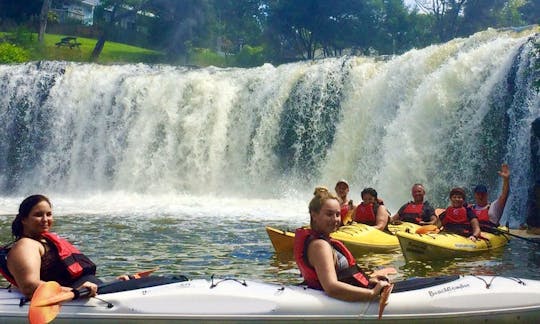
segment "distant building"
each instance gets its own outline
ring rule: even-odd
[[[82,24],[91,26],[93,23],[94,11],[95,7],[99,4],[99,0],[82,0],[76,3],[63,5],[61,8],[51,8],[51,11],[56,13],[58,16],[59,23],[65,23],[69,21],[78,21]]]

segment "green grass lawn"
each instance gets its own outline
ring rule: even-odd
[[[55,44],[68,35],[45,34],[45,41],[43,46],[37,43],[37,34],[32,33],[28,40],[23,47],[29,51],[31,60],[59,60],[83,62],[88,62],[97,40],[83,37],[77,37],[77,42],[81,44],[79,47],[70,48],[65,46],[57,47]],[[136,63],[140,62],[147,63],[154,63],[163,61],[163,54],[159,52],[138,47],[124,44],[107,41],[97,62],[105,64],[116,63]],[[5,37],[6,33],[0,33],[0,37]]]

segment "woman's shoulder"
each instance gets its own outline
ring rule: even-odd
[[[310,243],[310,247],[312,247],[312,246],[317,248],[326,247],[331,247],[330,242],[320,237],[316,237],[318,238],[314,238]]]
[[[25,253],[31,250],[37,249],[41,252],[43,249],[43,245],[38,241],[30,238],[24,237],[23,237],[14,242],[10,250],[10,254],[17,253]]]

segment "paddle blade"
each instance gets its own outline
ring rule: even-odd
[[[388,267],[380,269],[373,271],[373,273],[369,276],[373,277],[380,276],[386,276],[396,274],[398,273],[396,269],[392,267]]]
[[[60,303],[50,304],[47,306],[38,306],[43,303],[47,304],[48,299],[54,298],[60,294],[62,294],[62,289],[60,285],[56,282],[51,281],[40,284],[34,293],[30,305],[28,317],[30,324],[43,324],[51,322],[56,317],[60,310]]]
[[[394,284],[390,284],[389,286],[385,287],[381,293],[381,295],[379,305],[379,315],[378,320],[382,319],[382,315],[384,311],[385,307],[388,303],[388,301],[390,294],[392,291]]]
[[[440,208],[436,208],[438,209],[435,209],[435,214],[438,218],[446,209]]]
[[[135,279],[138,279],[143,277],[147,277],[148,276],[159,269],[159,267],[155,267],[155,268],[147,270],[141,271],[133,275],[134,280]]]
[[[416,231],[417,234],[422,234],[435,233],[439,233],[440,230],[439,229],[436,225],[426,225],[419,227]]]

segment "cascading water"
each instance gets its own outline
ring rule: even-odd
[[[375,187],[392,211],[410,198],[410,186],[420,181],[427,186],[429,200],[440,206],[446,206],[448,190],[455,185],[469,188],[478,183],[487,183],[493,200],[500,191],[500,180],[496,172],[503,161],[510,163],[512,195],[505,213],[514,227],[525,219],[527,192],[530,186],[530,124],[540,113],[540,98],[534,86],[534,29],[520,32],[487,30],[467,38],[408,52],[388,60],[360,57],[346,57],[248,69],[190,69],[166,66],[130,65],[105,66],[62,62],[44,62],[0,66],[0,192],[2,196],[24,195],[36,192],[55,193],[62,196],[123,192],[145,195],[185,195],[194,199],[204,196],[239,197],[252,201],[298,196],[304,207],[315,185],[324,184],[331,188],[340,177],[350,180],[352,199],[359,200],[359,192],[366,186]]]

